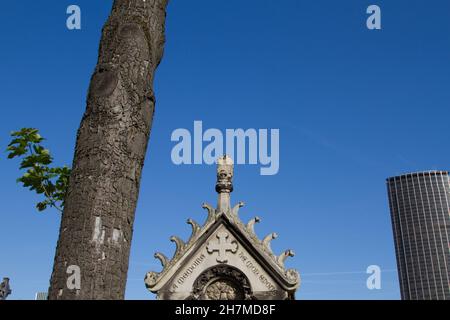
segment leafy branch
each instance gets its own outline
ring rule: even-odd
[[[44,148],[41,143],[45,139],[41,137],[38,130],[33,128],[23,128],[19,131],[11,132],[13,139],[7,148],[8,156],[9,159],[17,158],[22,158],[20,169],[26,169],[26,172],[17,181],[30,190],[45,196],[45,200],[41,202],[37,203],[36,207],[39,211],[43,211],[49,207],[53,207],[62,212],[64,205],[64,201],[67,191],[71,170],[68,166],[58,167],[51,167],[53,159],[48,149]]]

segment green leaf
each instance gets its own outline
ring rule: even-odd
[[[44,201],[45,202],[39,202],[36,206],[36,208],[39,209],[37,210],[41,212],[43,211],[47,208],[48,204]]]
[[[35,128],[23,128],[18,131],[11,132],[11,136],[14,137],[6,149],[9,152],[7,157],[10,159],[17,157],[21,157],[20,169],[27,169],[21,178],[15,180],[31,191],[44,196],[45,200],[38,203],[36,206],[40,212],[50,207],[54,207],[60,210],[64,205],[64,201],[67,191],[71,170],[68,166],[60,167],[51,167],[53,160],[49,150],[40,144],[44,139]]]

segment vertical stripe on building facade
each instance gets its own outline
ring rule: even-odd
[[[450,300],[450,208],[450,180],[448,172],[440,171],[430,171],[403,175],[387,179],[389,202],[391,213],[391,219],[393,228],[396,254],[402,299],[445,299]]]

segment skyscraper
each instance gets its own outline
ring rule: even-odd
[[[387,179],[387,183],[398,269],[402,299],[409,300],[445,299],[450,300],[450,182],[449,172],[444,171],[428,171],[408,174]]]

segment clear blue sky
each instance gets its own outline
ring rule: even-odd
[[[215,168],[210,166],[176,166],[172,164],[170,134],[177,128],[192,128],[194,120],[202,120],[205,128],[280,128],[280,172],[274,176],[259,176],[259,167],[245,165],[236,167],[234,201],[244,200],[248,205],[240,211],[244,221],[258,214],[263,220],[256,230],[261,238],[274,230],[281,236],[271,244],[276,252],[292,247],[298,255],[287,263],[301,272],[303,283],[297,295],[298,299],[399,299],[399,291],[392,233],[384,178],[410,171],[449,168],[450,34],[450,4],[447,0],[341,1],[258,0],[196,1],[172,0],[168,6],[167,41],[164,59],[157,72],[155,86],[157,101],[156,113],[142,181],[136,217],[126,297],[130,299],[154,299],[142,284],[145,272],[161,268],[153,257],[155,250],[171,255],[175,246],[168,239],[173,234],[186,238],[191,231],[185,220],[190,217],[200,222],[206,217],[200,203],[206,201],[215,204]],[[0,147],[4,150],[9,140],[9,132],[26,126],[39,128],[58,164],[71,164],[77,128],[84,110],[88,84],[96,62],[101,28],[109,13],[112,1],[63,0],[59,1],[8,1],[2,4],[0,15],[0,83],[2,120],[0,124]],[[10,276],[13,290],[12,299],[33,299],[36,291],[47,291],[61,218],[55,210],[40,214],[33,208],[39,198],[15,183],[19,174],[17,161],[7,160],[4,152],[0,158],[1,229],[0,256],[0,276]],[[76,3],[82,8],[82,31],[70,31],[65,28],[66,7]],[[365,26],[367,6],[375,3],[382,8],[382,31],[369,31]],[[382,267],[382,289],[371,291],[366,288],[366,267],[373,264]]]

